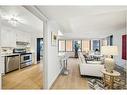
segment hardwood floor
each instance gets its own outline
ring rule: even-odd
[[[34,65],[33,65],[20,70],[15,71],[7,74],[3,76],[2,80],[3,80],[2,88],[5,89],[42,89],[43,87],[43,70],[42,63]]]
[[[88,85],[88,81],[83,77],[80,76],[78,63],[78,59],[70,58],[69,57],[68,63],[69,75],[59,75],[59,76],[55,82],[52,86],[51,89],[89,89]]]
[[[43,89],[43,77],[42,64],[37,64],[29,67],[27,67],[23,69],[12,72],[5,75],[4,75],[2,80],[3,80],[2,88],[5,89]],[[89,89],[88,85],[87,81],[88,82],[85,78],[80,76],[78,63],[78,59],[70,58],[68,61],[68,65],[69,73],[66,77],[66,75],[59,75],[59,76],[55,82],[52,86],[51,89]]]

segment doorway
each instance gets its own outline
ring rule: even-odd
[[[44,47],[43,42],[43,38],[37,38],[37,63],[40,63],[41,60],[43,60],[43,45]]]

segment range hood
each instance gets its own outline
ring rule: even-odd
[[[28,42],[16,41],[16,45],[29,45],[31,43]]]

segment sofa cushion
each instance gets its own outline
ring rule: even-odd
[[[102,64],[102,61],[87,61],[87,64]]]

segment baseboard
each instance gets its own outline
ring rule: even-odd
[[[57,79],[60,74],[62,70],[62,67],[58,73],[50,83],[48,87],[48,89],[51,89],[52,86]]]

